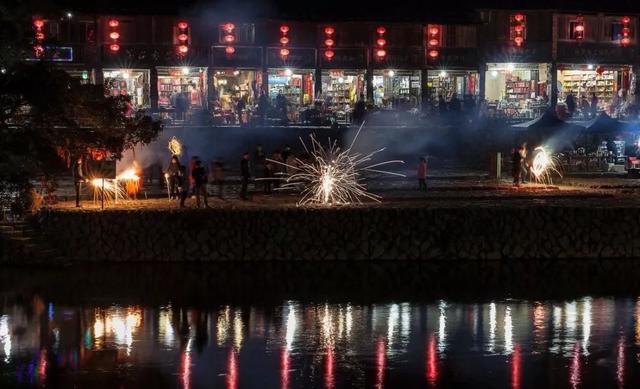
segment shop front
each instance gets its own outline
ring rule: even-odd
[[[158,67],[157,70],[158,79],[157,83],[158,87],[158,106],[162,117],[174,120],[180,120],[189,121],[192,116],[206,109],[207,99],[207,69],[203,67],[188,67]]]
[[[261,69],[262,59],[262,50],[258,47],[236,47],[232,56],[228,55],[225,51],[225,47],[212,47],[212,81],[209,96],[215,124],[247,124],[251,119],[252,115],[256,112],[258,100],[263,87],[263,82]]]
[[[335,54],[330,59],[322,55],[321,62],[321,101],[323,113],[325,117],[329,117],[339,123],[348,124],[353,120],[353,110],[357,100],[366,100],[366,53],[364,49],[335,49],[331,51]]]
[[[602,65],[586,64],[582,65],[560,64],[558,68],[558,104],[570,111],[569,106],[575,107],[572,117],[576,119],[582,118],[586,120],[595,116],[599,112],[603,111],[612,116],[621,116],[631,98],[631,87],[634,83],[631,65]]]
[[[532,119],[541,115],[549,107],[549,98],[551,91],[551,83],[550,64],[546,63],[488,63],[485,78],[485,97],[487,104],[487,114],[491,116],[512,119]]]
[[[104,69],[103,72],[104,87],[106,96],[130,96],[132,105],[137,109],[149,107],[149,89],[150,71],[147,69]]]
[[[446,47],[439,50],[439,55],[435,58],[429,57],[428,52],[425,55],[428,65],[426,87],[428,94],[427,98],[432,104],[432,106],[437,106],[440,101],[440,96],[446,102],[450,102],[454,97],[459,100],[466,102],[472,100],[474,104],[476,103],[480,92],[480,76],[478,70],[478,57],[476,48],[454,48]]]
[[[386,49],[386,56],[382,59],[377,58],[372,52],[373,63],[372,92],[373,104],[380,109],[417,112],[421,103],[422,85],[422,71],[423,61],[421,49],[405,48]]]
[[[315,109],[313,105],[315,94],[315,49],[290,49],[287,58],[280,57],[280,49],[270,48],[267,55],[268,70],[267,93],[272,107],[271,112],[267,114],[268,118],[284,122],[307,122],[309,117]]]

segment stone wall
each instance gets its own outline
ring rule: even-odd
[[[76,261],[205,261],[283,260],[287,261],[310,260],[406,260],[576,258],[629,258],[640,257],[639,223],[640,209],[616,207],[589,207],[533,206],[521,207],[496,205],[452,208],[371,207],[332,209],[280,208],[270,209],[228,209],[157,211],[141,210],[137,211],[109,210],[103,212],[47,210],[39,216],[41,232],[70,259]]]

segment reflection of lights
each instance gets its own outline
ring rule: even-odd
[[[280,367],[281,379],[281,389],[288,389],[289,384],[289,380],[290,360],[289,352],[286,348],[282,348],[281,353]]]
[[[560,351],[559,348],[561,342],[560,338],[562,329],[562,307],[554,306],[552,311],[553,333],[553,337],[551,342],[551,346],[549,351],[553,353],[557,353]]]
[[[236,389],[238,385],[238,376],[237,355],[235,349],[230,349],[229,352],[228,361],[227,384],[227,389]]]
[[[576,343],[573,350],[573,355],[571,363],[569,367],[569,381],[573,389],[577,389],[581,383],[580,360],[580,344]]]
[[[520,345],[516,345],[512,357],[512,389],[520,389],[520,382],[521,360],[521,354]]]
[[[573,348],[572,346],[576,339],[577,323],[577,303],[574,301],[569,303],[565,303],[565,352],[570,353]]]
[[[410,305],[407,303],[403,303],[401,307],[400,335],[403,343],[405,344],[409,342],[410,330]]]
[[[640,298],[639,296],[636,302],[635,319],[635,344],[640,347]]]
[[[591,312],[592,308],[591,303],[591,297],[585,297],[582,303],[583,304],[582,317],[582,342],[583,354],[585,357],[589,355],[588,349],[590,341],[590,335],[592,323],[592,316]]]
[[[169,347],[174,344],[175,337],[175,333],[173,327],[171,306],[160,310],[159,317],[159,334],[162,338],[163,344]]]
[[[618,384],[618,388],[624,388],[625,362],[625,356],[624,352],[625,346],[625,337],[621,334],[618,342],[617,349],[616,373],[616,377]]]
[[[380,389],[384,388],[384,377],[386,361],[386,350],[384,338],[380,337],[377,342],[376,349],[376,383],[375,388]]]
[[[352,315],[352,308],[350,304],[348,304],[346,310],[346,332],[347,340],[349,340],[351,333],[352,326],[353,322]]]
[[[12,349],[11,338],[9,328],[9,317],[6,315],[2,315],[0,318],[0,341],[3,345],[4,356],[4,362],[9,364],[11,353],[11,347]]]
[[[334,342],[334,332],[331,314],[330,315],[328,304],[325,304],[322,319],[322,323],[321,334],[324,345],[332,345]]]
[[[446,311],[447,305],[445,301],[441,300],[439,304],[439,318],[438,341],[438,353],[443,354],[446,348]]]
[[[504,324],[504,345],[506,354],[511,354],[513,351],[513,329],[511,311],[511,307],[507,306],[505,311]]]
[[[46,382],[47,366],[47,351],[48,350],[44,349],[40,352],[38,363],[38,380],[42,383]]]
[[[217,345],[221,348],[227,340],[229,331],[230,309],[227,305],[224,310],[218,314],[217,323],[217,329],[216,333]]]
[[[397,304],[392,304],[389,311],[388,322],[388,327],[387,338],[390,348],[393,345],[395,330],[400,318],[399,312],[399,308]]]
[[[393,70],[389,70],[387,74],[389,78],[390,77],[394,77],[395,73]]]
[[[240,73],[240,71],[236,70],[234,72],[233,70],[233,75],[236,76],[238,76]]]
[[[129,307],[125,309],[117,307],[112,307],[105,310],[97,310],[95,314],[95,321],[93,325],[95,346],[96,348],[100,348],[103,336],[113,336],[117,345],[126,346],[127,356],[131,353],[133,341],[133,336],[142,323],[142,312],[140,308],[134,307]]]
[[[238,309],[235,311],[233,324],[234,328],[234,344],[237,350],[240,350],[243,340],[243,328],[244,326],[241,314],[241,310]]]
[[[286,350],[291,350],[294,339],[297,323],[294,306],[291,304],[289,304],[288,311],[286,326]]]
[[[192,338],[189,338],[184,351],[182,352],[181,359],[181,367],[180,376],[182,383],[184,389],[189,389],[191,386],[191,362],[192,364],[191,352]]]
[[[327,389],[331,389],[335,387],[335,383],[334,368],[335,361],[333,347],[328,344],[326,354],[325,377],[325,386]]]
[[[496,305],[492,302],[489,307],[489,340],[488,351],[491,353],[494,353],[497,322],[496,315]]]
[[[430,385],[435,386],[438,378],[438,366],[437,361],[436,344],[435,337],[432,333],[428,339],[427,349],[426,368],[426,378]]]

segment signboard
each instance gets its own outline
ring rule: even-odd
[[[258,47],[249,47],[235,46],[235,52],[232,54],[227,54],[225,50],[227,46],[214,46],[211,50],[211,61],[212,67],[221,68],[252,68],[257,69],[262,68],[262,48]]]
[[[55,62],[73,62],[74,57],[73,52],[73,47],[68,47],[46,46],[43,53],[42,57],[35,57],[35,55],[32,51],[31,57],[27,58],[28,61],[34,61],[43,60]]]
[[[116,179],[116,160],[88,160],[86,163],[87,168],[86,171],[86,176],[91,178]]]
[[[324,50],[320,50],[320,56],[321,68],[326,69],[351,69],[355,70],[362,69],[366,69],[367,66],[366,61],[366,50],[362,48],[351,49],[347,48],[337,48],[333,49],[334,57],[330,60],[324,56]]]
[[[424,56],[422,48],[388,48],[385,58],[381,60],[376,58],[372,51],[372,64],[374,69],[422,69],[424,62]]]
[[[625,47],[621,46],[616,43],[606,44],[597,44],[569,42],[558,42],[557,59],[560,62],[566,62],[584,64],[631,64],[635,62],[636,58],[633,47]]]
[[[289,55],[284,58],[280,55],[280,48],[267,48],[267,66],[271,68],[283,68],[306,69],[316,69],[316,49],[308,48],[289,48]]]

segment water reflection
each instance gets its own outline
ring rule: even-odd
[[[640,373],[637,357],[639,353],[640,299],[585,298],[568,301],[514,301],[465,304],[442,300],[428,304],[396,303],[369,305],[339,304],[312,304],[285,300],[280,306],[222,306],[207,310],[180,308],[168,302],[157,307],[132,305],[88,306],[73,307],[50,303],[38,298],[25,302],[0,305],[0,387],[45,386],[55,381],[58,386],[119,387],[177,387],[187,389],[206,386],[233,388],[252,386],[290,388],[313,387],[336,388],[351,384],[366,387],[447,387],[462,383],[476,388],[493,381],[497,386],[510,388],[565,386],[574,388],[593,387],[633,387]],[[109,378],[85,383],[95,375]]]

